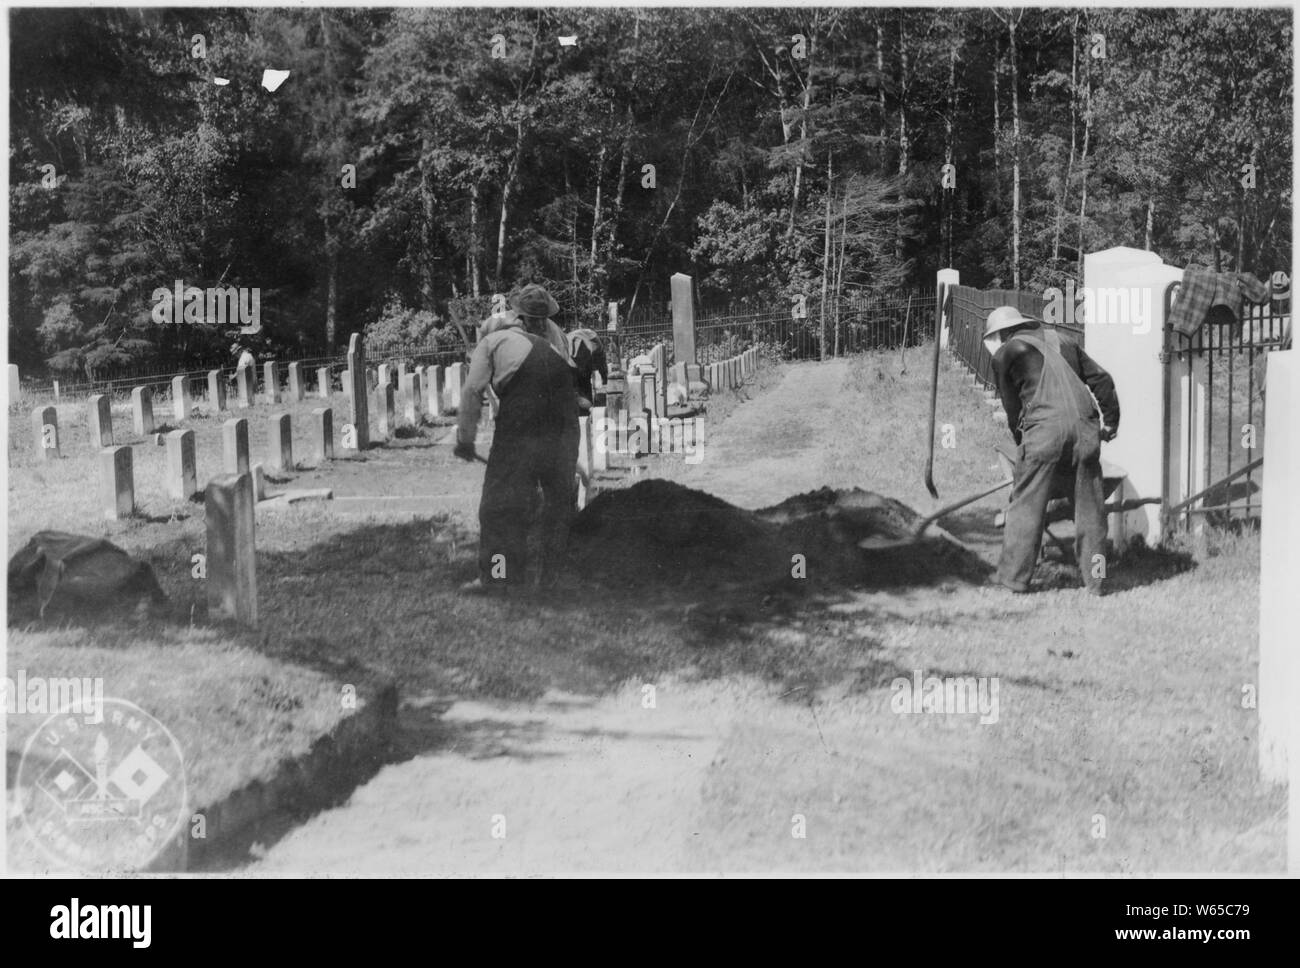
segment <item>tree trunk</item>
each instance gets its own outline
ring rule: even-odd
[[[844,190],[840,225],[840,229],[834,296],[834,317],[835,335],[834,354],[837,358],[840,354],[841,336],[841,319],[842,285],[845,256],[845,244],[847,232],[848,197],[848,185]]]
[[[571,266],[571,304],[576,311],[579,304],[578,291],[578,256],[577,233],[577,198],[573,191],[567,155],[563,162],[563,166],[566,194],[570,209],[570,244]]]
[[[957,36],[954,31],[949,52],[948,107],[945,123],[945,165],[952,165],[954,161],[954,119],[956,107],[955,68],[957,57]],[[944,266],[949,267],[953,266],[952,244],[953,212],[956,192],[955,181],[952,190],[943,192],[944,211],[942,217],[942,251],[945,256]]]
[[[1145,250],[1150,251],[1153,228],[1154,199],[1149,197],[1147,205],[1144,246]]]
[[[608,243],[608,253],[612,259],[616,251],[617,233],[623,209],[633,121],[632,110],[630,104],[627,109],[627,121],[628,129],[623,142],[616,191],[610,225]]]
[[[337,243],[329,238],[329,230],[327,225],[327,239],[326,243],[327,261],[327,293],[326,316],[326,353],[330,356],[334,356],[337,336],[337,312],[338,248]]]
[[[995,169],[995,183],[996,189],[992,196],[996,198],[1000,193],[1001,187],[1000,160],[1001,156],[1000,147],[1000,133],[1001,129],[1000,114],[1000,97],[999,88],[1001,60],[995,40],[995,55],[993,65],[993,138]]]
[[[1082,279],[1085,239],[1085,228],[1088,174],[1087,160],[1088,156],[1092,112],[1091,101],[1091,75],[1090,58],[1085,57],[1085,87],[1084,132],[1080,158],[1081,186],[1081,197],[1079,213],[1077,267],[1077,275]]]
[[[907,125],[907,114],[909,63],[904,16],[904,12],[899,10],[899,32],[898,43],[900,70],[898,109],[899,152],[898,173],[901,179],[907,175],[910,158],[910,146]],[[904,260],[903,217],[895,218],[895,259],[901,265]]]
[[[899,38],[898,47],[900,67],[899,101],[898,110],[899,152],[898,175],[905,176],[908,172],[910,157],[910,145],[907,124],[907,104],[909,69],[909,56],[903,14],[900,10],[899,21]]]
[[[469,269],[471,290],[473,297],[479,297],[481,293],[481,247],[480,232],[478,224],[478,215],[480,199],[480,189],[476,179],[471,186],[470,211],[470,239],[469,254],[470,262]]]
[[[807,51],[807,80],[803,82],[802,112],[800,119],[800,156],[797,160],[795,168],[787,238],[792,237],[794,232],[797,210],[800,198],[803,166],[802,153],[807,145],[807,122],[812,90],[812,71],[814,38],[810,30]]]
[[[878,100],[880,115],[879,138],[879,168],[883,175],[887,164],[886,141],[888,134],[886,97],[883,80],[884,76],[884,52],[883,24],[878,22],[876,30],[876,52],[877,82]]]
[[[590,249],[590,262],[589,281],[596,271],[598,252],[598,242],[602,211],[602,192],[603,172],[607,148],[603,142],[602,144],[596,166],[596,181]]]
[[[827,332],[826,327],[826,313],[830,267],[831,235],[831,199],[833,180],[832,153],[828,152],[824,242],[820,322],[820,359],[824,361],[826,357]]]
[[[615,257],[619,222],[622,214],[631,141],[635,127],[635,119],[630,101],[626,108],[626,126],[622,145],[618,179],[616,183],[616,195],[610,225],[607,251],[611,259]],[[639,49],[640,14],[636,13],[634,21],[634,49]],[[632,81],[633,90],[635,90],[639,79],[639,71],[634,69]],[[607,275],[605,295],[607,299],[610,294],[610,281]]]
[[[434,263],[434,223],[436,215],[436,200],[433,192],[427,159],[431,150],[428,137],[423,138],[420,165],[420,185],[422,220],[420,232],[422,270],[420,274],[421,308],[426,311],[432,311],[436,301]]]
[[[1248,191],[1243,184],[1240,193],[1237,226],[1237,244],[1234,271],[1240,272],[1249,271],[1244,264],[1244,257],[1246,250],[1246,239],[1248,224],[1248,208],[1247,195]],[[1251,170],[1256,171],[1257,155],[1257,147],[1252,146],[1250,158]]]
[[[1076,150],[1077,100],[1077,65],[1079,16],[1075,15],[1072,31],[1072,52],[1070,98],[1070,146],[1065,177],[1059,194],[1054,232],[1052,259],[1054,268],[1058,262],[1060,255],[1060,245],[1065,211],[1069,201],[1068,195],[1074,166]]]
[[[1020,265],[1021,214],[1020,169],[1020,121],[1018,99],[1018,70],[1016,33],[1017,19],[1009,18],[1008,25],[1010,54],[1010,83],[1012,98],[1013,204],[1012,263],[1012,288],[1018,291],[1021,286]]]
[[[506,238],[511,197],[520,162],[523,143],[524,131],[522,116],[516,122],[516,136],[514,149],[502,190],[501,214],[499,222],[497,251],[494,276],[494,286],[499,292],[501,288]]]

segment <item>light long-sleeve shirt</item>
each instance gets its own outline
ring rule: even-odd
[[[489,387],[499,396],[532,350],[533,345],[516,320],[497,325],[480,338],[472,354],[459,405],[457,439],[460,444],[474,444],[481,415],[483,396]],[[554,322],[547,320],[546,338],[556,353],[573,366],[564,334]]]

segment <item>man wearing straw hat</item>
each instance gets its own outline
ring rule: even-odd
[[[993,357],[993,369],[1010,430],[1019,447],[1011,501],[1007,511],[997,581],[1014,592],[1027,592],[1039,554],[1048,501],[1061,492],[1073,498],[1076,530],[1075,553],[1082,579],[1090,593],[1101,594],[1104,569],[1097,569],[1096,556],[1104,555],[1106,532],[1100,443],[1116,436],[1120,413],[1112,378],[1075,343],[1009,305],[992,310],[986,324],[983,342]]]

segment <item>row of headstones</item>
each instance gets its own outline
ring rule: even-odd
[[[238,419],[225,422],[223,455],[226,473],[210,481],[205,489],[205,515],[207,550],[207,594],[210,617],[231,619],[255,627],[258,613],[255,553],[255,506],[261,495],[257,481],[260,465],[248,466],[247,420]],[[397,375],[407,418],[416,423],[422,392],[427,394],[428,412],[435,417],[458,408],[465,366],[459,363],[445,369],[439,366],[417,367],[413,373],[406,373],[404,364],[398,364]],[[345,387],[352,401],[353,424],[345,430],[345,444],[362,451],[368,444],[369,429],[367,379],[363,348],[354,334],[350,345]],[[270,451],[273,466],[293,467],[289,415],[272,417]],[[326,408],[313,411],[316,447],[321,460],[333,459],[332,410]],[[381,365],[375,375],[381,399],[379,419],[380,431],[386,433],[393,420],[394,402],[388,364]],[[329,388],[328,371],[321,371],[321,388]]]
[[[256,465],[251,473],[247,461],[247,420],[228,420],[225,426],[225,474],[212,479],[205,488],[206,566],[207,597],[210,618],[232,620],[250,626],[257,625],[258,605],[255,552],[255,508],[259,497],[255,480]],[[607,465],[605,452],[594,445],[593,424],[599,425],[604,422],[605,408],[597,408],[580,420],[579,477],[578,507],[586,505],[588,483],[594,471],[604,470]],[[287,440],[288,415],[281,415],[282,424],[273,421],[272,450],[274,455],[278,425],[281,445]],[[114,475],[118,475],[116,453],[124,452],[128,481],[130,469],[130,447],[121,447],[104,452],[113,454]],[[193,435],[191,431],[174,432],[188,437],[192,464]],[[326,416],[324,426],[328,429],[329,409],[313,411]],[[323,435],[332,453],[332,441],[327,429]]]
[[[101,448],[99,462],[101,503],[105,516],[110,519],[122,519],[134,513],[135,501],[133,450],[128,444]],[[194,430],[175,430],[166,434],[165,492],[174,499],[187,500],[198,492]],[[223,471],[226,475],[252,473],[258,500],[264,496],[264,486],[261,481],[263,464],[250,464],[248,419],[237,418],[226,421],[223,427]],[[292,423],[290,414],[277,414],[270,418],[266,467],[279,473],[295,469],[292,444]],[[334,459],[333,412],[331,408],[314,409],[311,430],[312,449],[318,462]]]
[[[459,362],[444,368],[440,366],[417,367],[413,373],[398,372],[403,411],[409,423],[418,423],[420,412],[426,409],[431,416],[442,416],[458,407],[465,366]],[[36,446],[48,461],[61,457],[57,411],[52,405],[35,409],[31,415]],[[114,446],[110,397],[104,393],[90,396],[88,421],[91,446],[101,449]],[[155,432],[152,392],[148,387],[135,387],[132,392],[133,429],[136,435],[147,436]],[[394,414],[395,405],[386,365],[378,366],[376,379],[380,401],[380,432],[389,437],[395,425]],[[173,381],[174,417],[178,423],[188,418],[191,405],[186,378],[178,375]],[[225,386],[217,370],[209,373],[209,402],[213,413],[225,410]],[[302,386],[294,364],[290,364],[290,399],[302,400]],[[280,402],[272,363],[267,363],[268,402]],[[319,371],[322,398],[329,399],[330,387],[328,367]],[[241,372],[240,396],[252,400],[248,374]]]
[[[757,348],[751,348],[727,360],[707,365],[705,369],[705,379],[715,394],[722,389],[736,389],[757,370],[759,359]]]
[[[684,398],[707,387],[714,394],[739,387],[756,371],[759,360],[757,348],[753,348],[727,360],[707,365],[676,363],[671,369],[671,383],[663,384],[665,370],[654,363],[654,351],[649,354],[652,362],[644,370],[634,364],[630,365],[626,383],[626,407],[634,415],[647,410],[656,416],[667,416],[666,407],[674,397]]]
[[[606,407],[594,407],[588,416],[579,419],[580,445],[578,466],[580,475],[589,479],[592,475],[628,466],[627,460],[641,456],[665,454],[688,454],[696,451],[701,442],[702,427],[698,418],[668,418],[651,410],[610,412]]]

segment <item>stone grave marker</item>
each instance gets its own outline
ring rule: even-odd
[[[41,452],[44,460],[57,460],[61,455],[58,430],[57,409],[51,406],[33,409],[32,420],[36,448]]]
[[[155,423],[152,402],[152,393],[149,387],[137,387],[132,390],[133,431],[140,436],[152,435],[155,431]]]
[[[101,504],[105,517],[111,520],[119,520],[130,516],[134,511],[133,459],[132,450],[129,446],[110,446],[101,449],[99,455]]]
[[[94,394],[89,397],[88,406],[89,413],[88,418],[90,440],[93,447],[104,448],[113,446],[113,435],[111,409],[111,402],[108,394]]]
[[[248,421],[242,417],[225,421],[223,428],[223,470],[228,474],[243,474],[249,472],[249,454]]]
[[[252,473],[245,472],[237,475],[224,475],[211,480],[205,490],[207,573],[207,596],[210,618],[233,620],[249,626],[257,625],[257,593],[255,551],[255,496]]]
[[[168,495],[174,499],[187,500],[198,491],[195,454],[195,435],[193,430],[173,430],[167,434],[165,488]]]

